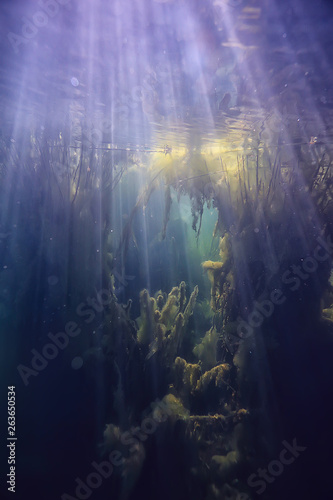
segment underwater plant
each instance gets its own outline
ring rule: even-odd
[[[217,360],[217,344],[219,337],[219,335],[215,328],[212,327],[205,335],[200,344],[198,344],[194,347],[193,352],[200,361],[203,370],[206,371],[216,366]]]
[[[185,282],[181,282],[179,287],[174,287],[165,300],[161,293],[158,293],[156,298],[150,297],[147,290],[143,290],[140,294],[140,308],[141,314],[137,321],[139,326],[137,341],[150,349],[146,357],[147,361],[157,353],[162,354],[164,364],[170,365],[174,360],[181,346],[186,330],[190,316],[192,315],[199,289],[196,285],[187,302],[186,297],[186,287]]]
[[[232,366],[226,363],[219,364],[216,359],[216,345],[218,337],[216,330],[212,328],[194,349],[194,354],[200,359],[198,364],[188,362],[178,354],[183,340],[189,333],[189,320],[193,313],[198,294],[198,286],[194,289],[187,300],[185,282],[181,282],[179,286],[173,287],[168,295],[159,291],[152,298],[147,289],[140,292],[140,316],[134,323],[130,318],[130,311],[117,304],[116,297],[108,307],[105,339],[110,339],[102,345],[106,357],[111,351],[115,354],[107,362],[117,365],[118,377],[118,390],[115,385],[113,389],[119,407],[119,396],[127,401],[131,408],[131,418],[120,424],[108,424],[105,433],[105,441],[102,448],[103,457],[113,446],[120,450],[125,458],[122,467],[118,472],[122,477],[121,484],[125,485],[126,477],[131,478],[127,484],[128,493],[135,489],[139,476],[143,473],[146,462],[150,460],[152,450],[146,438],[130,449],[130,454],[126,446],[127,441],[133,444],[141,434],[134,430],[135,423],[140,419],[140,415],[148,416],[150,407],[157,419],[160,411],[155,403],[147,401],[147,396],[153,398],[155,384],[147,385],[142,377],[145,371],[148,377],[151,370],[155,365],[154,377],[164,379],[162,398],[163,408],[167,409],[168,417],[164,424],[156,429],[150,439],[158,439],[161,446],[182,425],[182,438],[184,449],[196,449],[200,457],[200,463],[196,465],[198,475],[208,468],[212,470],[211,480],[214,482],[223,480],[228,481],[235,476],[237,465],[243,463],[244,459],[237,445],[238,441],[242,443],[237,425],[247,420],[248,412],[240,407],[233,385],[236,381],[235,372]],[[145,398],[128,399],[126,381],[129,365],[138,363],[141,367],[141,375],[135,386],[144,383],[146,391]],[[116,333],[120,328],[119,315],[122,319],[122,336],[128,331],[130,342],[123,340],[127,346],[123,354],[114,346]],[[134,439],[121,440],[123,426],[130,428]],[[132,469],[134,455],[138,458],[136,472]],[[120,364],[120,356],[125,356],[125,360]],[[137,365],[136,374],[140,372]]]

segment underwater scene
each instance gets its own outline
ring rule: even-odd
[[[1,394],[0,498],[47,500],[285,500],[333,499],[333,2],[322,0],[0,0],[0,312]]]

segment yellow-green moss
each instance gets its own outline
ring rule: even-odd
[[[175,361],[175,386],[177,390],[181,395],[183,400],[187,399],[188,395],[192,395],[194,394],[199,380],[201,376],[201,367],[197,364],[191,364],[186,362],[183,358],[177,357]]]
[[[157,351],[161,351],[164,363],[170,364],[173,362],[177,354],[178,349],[182,342],[183,337],[189,318],[193,312],[198,292],[198,287],[196,286],[193,291],[187,304],[186,303],[186,287],[185,282],[181,282],[179,287],[173,287],[165,302],[162,294],[159,291],[155,299],[150,297],[147,290],[143,290],[140,294],[140,317],[136,319],[139,327],[137,334],[137,338],[140,343],[145,345],[149,345],[149,352],[146,359],[151,358]]]
[[[205,335],[200,344],[196,345],[193,350],[193,354],[200,360],[202,364],[202,368],[204,372],[213,368],[216,364],[216,357],[217,343],[219,335],[215,328],[211,328]]]
[[[148,344],[152,341],[154,337],[155,321],[154,317],[154,313],[156,306],[155,300],[149,296],[149,292],[145,289],[140,292],[140,318],[138,318],[139,328],[137,335],[138,341],[143,344]]]
[[[229,364],[221,364],[203,374],[199,381],[196,388],[200,391],[205,391],[210,383],[214,382],[214,386],[221,388],[227,383],[227,379],[231,368]]]
[[[237,465],[239,461],[240,456],[238,451],[231,451],[224,455],[214,455],[212,458],[212,466],[218,470],[218,474],[221,478],[226,479],[230,475]]]

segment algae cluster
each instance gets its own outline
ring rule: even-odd
[[[192,330],[189,322],[199,290],[195,288],[186,306],[184,281],[167,294],[159,291],[152,297],[147,290],[140,291],[140,317],[136,322],[136,339],[142,354],[142,364],[156,368],[159,390],[173,395],[185,410],[167,424],[171,427],[181,420],[183,446],[194,447],[200,460],[191,470],[190,474],[206,492],[204,498],[225,498],[243,493],[252,497],[246,481],[249,471],[260,463],[257,457],[272,457],[278,446],[278,437],[266,439],[271,434],[276,418],[271,407],[261,413],[260,406],[264,400],[269,407],[271,385],[278,387],[284,370],[291,370],[290,365],[284,366],[283,359],[290,359],[283,352],[288,341],[278,318],[289,318],[290,326],[294,325],[293,342],[310,343],[310,329],[331,318],[330,256],[313,265],[315,271],[291,274],[290,269],[314,255],[318,242],[331,237],[331,226],[328,212],[332,197],[329,164],[323,168],[321,158],[309,169],[309,152],[304,147],[296,164],[287,169],[280,168],[282,151],[258,153],[252,178],[239,160],[235,171],[225,180],[224,173],[208,188],[204,176],[209,177],[209,168],[203,158],[191,157],[173,162],[172,155],[165,160],[167,164],[158,173],[166,187],[165,213],[161,233],[164,238],[170,210],[170,192],[187,197],[191,202],[194,229],[199,237],[202,230],[200,221],[205,207],[216,209],[219,217],[211,241],[219,240],[215,257],[203,262],[202,269],[209,279],[211,288],[209,329],[199,333]],[[309,323],[302,337],[295,325],[301,313]],[[149,204],[149,194],[153,184],[147,184],[145,202]],[[188,182],[181,181],[183,164],[187,172]],[[326,308],[321,312],[320,297],[325,297]],[[258,384],[258,376],[268,377],[266,382]],[[272,380],[268,376],[267,362],[273,371]],[[273,297],[279,297],[272,307],[267,305]],[[258,310],[263,318],[259,325],[253,318],[258,318]],[[261,427],[265,429],[264,438],[259,437]],[[243,323],[247,324],[249,330],[240,329]]]
[[[136,491],[142,477],[149,481],[149,465],[154,458],[154,447],[181,442],[183,458],[189,454],[195,457],[186,471],[187,476],[198,488],[198,498],[210,499],[245,493],[251,495],[247,482],[248,473],[264,461],[262,457],[272,457],[278,446],[278,437],[271,438],[275,417],[272,407],[261,413],[261,404],[269,404],[271,386],[280,389],[282,380],[291,373],[290,356],[299,341],[306,350],[312,343],[312,330],[321,331],[320,348],[324,351],[332,330],[332,307],[331,262],[329,242],[332,235],[331,210],[332,194],[330,150],[315,144],[300,149],[297,163],[287,168],[281,167],[283,147],[276,151],[256,150],[255,159],[241,158],[227,159],[222,172],[216,173],[217,161],[198,153],[178,158],[169,152],[157,170],[153,159],[144,185],[125,223],[118,226],[108,211],[119,186],[128,173],[121,165],[121,158],[112,158],[120,170],[115,178],[99,168],[107,160],[82,147],[70,161],[73,166],[63,178],[55,180],[54,174],[39,166],[28,173],[39,179],[25,198],[20,198],[19,225],[27,224],[32,234],[38,233],[44,220],[39,250],[57,271],[62,287],[67,270],[68,305],[77,302],[93,284],[109,291],[110,301],[96,312],[101,320],[92,337],[89,324],[83,326],[80,341],[89,391],[102,372],[106,382],[104,420],[108,425],[108,440],[101,454],[120,443],[117,434],[137,427],[158,398],[169,407],[169,419],[158,427],[149,441],[137,442],[132,453],[124,449],[126,461],[116,476],[114,487],[126,496]],[[124,305],[116,296],[119,264],[129,251],[140,253],[139,237],[133,224],[140,212],[148,212],[154,192],[165,193],[164,212],[156,223],[162,241],[166,238],[173,207],[181,197],[191,204],[190,216],[198,248],[201,238],[211,239],[198,268],[207,284],[206,289],[182,281],[168,290],[126,290],[128,301]],[[30,279],[25,269],[33,260],[34,247],[29,245],[21,265],[23,278],[16,299],[19,308]],[[59,151],[46,144],[34,150],[34,160],[37,164],[41,157],[52,166]],[[208,234],[201,222],[206,209],[217,213],[216,228]],[[19,256],[13,230],[5,226],[3,240]],[[100,247],[86,238],[86,233],[94,234],[97,216],[102,229]],[[41,206],[40,220],[31,216],[43,190],[49,191],[49,196]],[[18,279],[13,273],[2,271],[1,282],[6,286]],[[267,306],[277,289],[285,300]],[[313,261],[319,243],[327,258]],[[63,227],[70,231],[72,241],[65,246]],[[259,326],[251,326],[258,312],[264,317]],[[56,311],[58,322],[67,318],[65,311]],[[2,295],[1,304],[14,299],[8,295]],[[48,298],[50,306],[58,303],[55,295]],[[87,233],[77,231],[79,223],[84,225]],[[250,161],[254,161],[254,171],[248,171]],[[26,174],[23,170],[20,183],[24,183]],[[288,318],[288,338],[284,330]],[[301,317],[303,329],[296,325]],[[274,373],[270,379],[268,363]],[[264,436],[260,438],[260,428],[265,429]],[[239,328],[245,321],[248,330]],[[260,377],[267,382],[257,384]],[[20,172],[18,163],[12,167]]]

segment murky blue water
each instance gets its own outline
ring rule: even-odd
[[[333,326],[332,263],[333,200],[332,195],[332,8],[329,1],[217,0],[135,0],[111,1],[73,0],[1,1],[0,102],[0,282],[1,394],[1,498],[63,499],[165,499],[220,500],[330,498],[332,375],[331,367]]]

